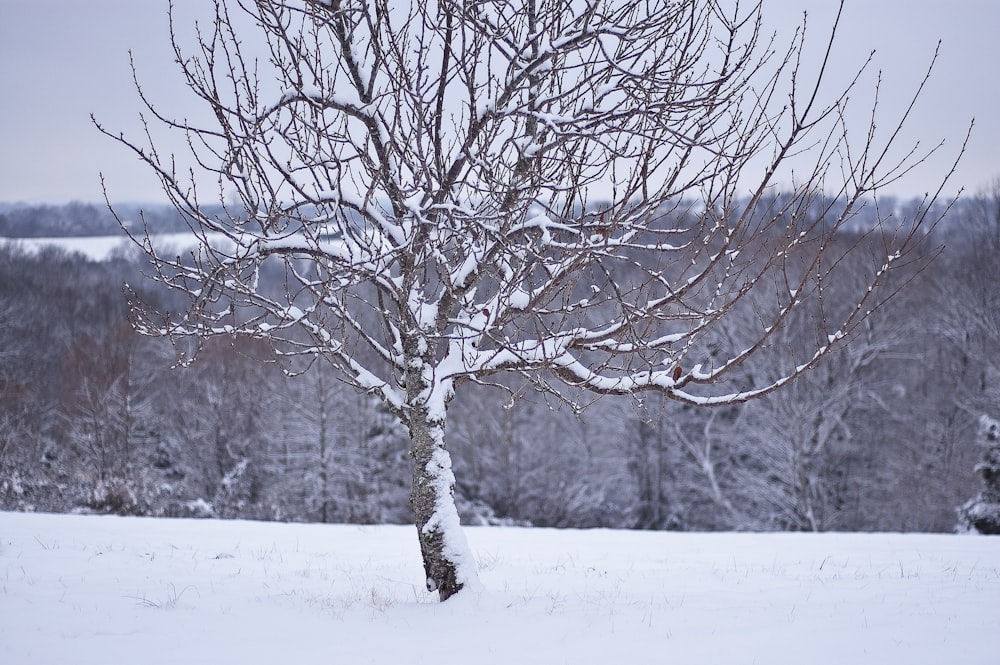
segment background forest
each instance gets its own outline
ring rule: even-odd
[[[867,321],[848,346],[784,391],[738,407],[698,409],[653,397],[600,399],[578,411],[545,395],[511,385],[519,400],[496,387],[478,386],[461,394],[450,411],[449,435],[458,478],[457,497],[464,522],[551,526],[699,530],[835,530],[952,531],[956,524],[956,508],[982,489],[974,468],[983,456],[984,426],[1000,415],[1000,187],[989,193],[962,199],[949,211],[925,246],[927,254],[944,249],[907,287]],[[131,328],[123,284],[128,283],[159,311],[171,310],[171,298],[142,277],[145,259],[126,249],[99,263],[52,247],[34,251],[13,240],[0,244],[0,509],[367,523],[409,523],[408,436],[374,399],[347,388],[322,362],[290,376],[275,360],[268,347],[246,339],[211,339],[191,367],[176,367],[176,350],[168,340],[139,337]],[[116,232],[114,218],[95,205],[0,206],[0,235],[11,237],[96,235]],[[146,209],[145,217],[155,232],[179,231],[184,225],[166,209]],[[776,344],[814,334],[805,315]],[[715,343],[739,344],[739,316]],[[884,200],[878,206],[904,216],[913,203]],[[847,242],[867,242],[859,230],[871,227],[861,214]],[[746,372],[766,374],[770,368],[750,365]]]

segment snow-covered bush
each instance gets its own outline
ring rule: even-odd
[[[980,419],[979,440],[985,447],[983,459],[974,469],[983,479],[986,488],[959,508],[959,530],[984,534],[1000,535],[1000,422],[984,415]]]
[[[212,504],[219,517],[228,518],[239,518],[248,514],[254,517],[258,517],[251,508],[255,502],[256,494],[256,470],[252,467],[250,458],[241,458],[223,477]]]
[[[123,515],[142,515],[146,514],[148,507],[143,499],[143,492],[132,479],[117,477],[98,480],[87,499],[86,507],[96,512]]]

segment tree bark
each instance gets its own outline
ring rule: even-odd
[[[410,500],[418,533],[428,591],[437,591],[442,602],[464,588],[479,586],[475,561],[461,528],[454,497],[454,477],[451,467],[451,458],[444,445],[444,420],[431,418],[426,407],[417,407],[412,410],[409,426],[413,472]]]

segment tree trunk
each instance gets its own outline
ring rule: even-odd
[[[427,407],[415,407],[411,412],[409,427],[411,446],[410,455],[413,461],[413,479],[410,499],[418,534],[426,577],[428,591],[437,590],[442,602],[464,588],[479,588],[476,563],[461,528],[454,497],[454,476],[452,472],[450,456],[444,446],[444,420],[430,419]]]

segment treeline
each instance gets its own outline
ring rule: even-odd
[[[982,416],[1000,417],[1000,194],[965,200],[953,209],[928,249],[945,242],[946,250],[855,334],[851,344],[784,392],[738,407],[702,410],[646,396],[641,400],[602,398],[581,410],[517,385],[464,391],[449,411],[448,439],[455,460],[460,508],[466,521],[574,527],[596,526],[665,529],[743,529],[952,531],[957,507],[981,490],[974,468],[983,453],[976,434]],[[138,287],[144,300],[167,312],[182,307],[141,277],[142,261],[122,256],[98,264],[53,249],[30,254],[12,245],[0,248],[0,509],[376,523],[410,521],[407,499],[410,475],[406,434],[375,400],[344,387],[321,361],[296,377],[285,374],[268,348],[249,340],[213,339],[191,367],[176,367],[175,350],[167,340],[138,337],[130,327],[122,283]],[[814,329],[805,318],[772,343],[791,344]],[[739,316],[718,335],[739,343]],[[770,368],[755,365],[746,371],[766,375]]]
[[[147,227],[150,233],[173,233],[189,230],[184,217],[174,207],[164,204],[114,204],[114,212],[106,206],[80,202],[72,202],[64,205],[0,203],[0,237],[16,238],[76,237],[110,235],[121,235],[121,223],[138,232]],[[898,217],[912,218],[920,205],[919,201],[903,201],[893,198],[880,199],[879,211],[872,205],[859,209],[849,225],[854,228],[872,228],[879,214],[895,213]],[[220,206],[205,206],[203,212],[209,215],[244,214],[238,210],[228,210]],[[818,212],[828,206],[828,201],[818,195],[812,202],[813,209]]]
[[[72,237],[114,235],[121,234],[120,221],[137,230],[141,230],[144,224],[154,233],[168,233],[184,231],[188,228],[182,216],[170,205],[144,205],[128,204],[116,205],[114,214],[108,207],[87,203],[74,202],[63,205],[0,204],[0,236],[16,238]]]

